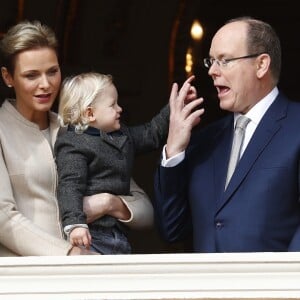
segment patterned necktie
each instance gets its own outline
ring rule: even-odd
[[[234,135],[231,152],[228,168],[226,181],[225,188],[226,189],[238,162],[240,158],[240,154],[245,134],[245,129],[248,124],[251,120],[245,116],[241,115],[242,116],[239,116],[236,122],[235,130]]]

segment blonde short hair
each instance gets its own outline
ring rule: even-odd
[[[63,81],[60,93],[59,102],[59,107],[58,111],[61,124],[63,126],[74,125],[76,133],[81,133],[87,129],[89,123],[88,119],[85,114],[88,107],[92,105],[96,97],[108,86],[112,84],[112,76],[93,72],[87,72],[89,73],[84,73],[74,76],[68,77]]]
[[[42,24],[38,21],[23,21],[11,27],[7,32],[2,39],[0,43],[1,57],[2,55],[1,64],[2,66],[6,67],[9,73],[14,74],[16,55],[24,51],[40,48],[49,48],[53,49],[57,54],[58,42],[56,36],[54,32],[51,28],[46,25]]]

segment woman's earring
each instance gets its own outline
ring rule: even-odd
[[[12,85],[8,84],[7,86],[8,88],[12,88]]]

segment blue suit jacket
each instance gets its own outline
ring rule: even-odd
[[[169,168],[159,167],[155,178],[156,210],[158,223],[163,236],[169,241],[177,241],[186,236],[189,232],[193,232],[194,251],[199,252],[256,252],[279,251],[300,251],[300,207],[299,202],[300,180],[299,170],[300,148],[300,104],[290,101],[280,93],[262,119],[250,141],[236,169],[226,190],[224,188],[233,132],[233,115],[228,116],[204,128],[193,133],[184,161],[175,167]]]

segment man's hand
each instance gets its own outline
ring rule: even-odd
[[[203,102],[203,98],[197,98],[197,93],[195,88],[191,86],[191,82],[194,78],[194,76],[190,76],[184,83],[180,90],[178,92],[178,84],[176,83],[173,84],[171,92],[169,101],[170,105],[170,118],[169,131],[166,148],[166,153],[167,159],[185,150],[190,140],[191,132],[193,127],[197,125],[200,121],[200,117],[204,112],[204,108],[198,109],[198,106]]]

